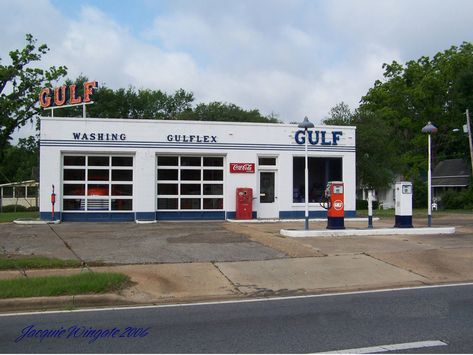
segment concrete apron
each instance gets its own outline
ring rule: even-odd
[[[428,227],[426,228],[401,228],[357,229],[337,229],[333,230],[329,229],[321,230],[306,230],[284,229],[280,229],[280,235],[288,237],[329,237],[352,236],[397,235],[426,235],[449,234],[455,234],[455,227]]]

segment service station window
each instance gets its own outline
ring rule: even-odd
[[[223,210],[223,198],[224,162],[223,157],[203,156],[157,156],[157,210]]]
[[[309,202],[319,202],[326,186],[327,182],[332,181],[342,181],[342,158],[321,158],[309,157],[308,160],[309,184]],[[293,157],[293,203],[305,203],[305,178],[304,174],[305,168],[305,157]]]
[[[133,156],[85,155],[63,155],[63,211],[131,211],[133,207]]]

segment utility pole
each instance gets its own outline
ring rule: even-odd
[[[472,170],[472,175],[473,173],[473,145],[471,128],[470,123],[469,111],[467,108],[465,115],[466,113],[467,123],[467,128],[469,143],[470,155]]]

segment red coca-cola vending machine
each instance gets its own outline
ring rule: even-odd
[[[252,188],[243,188],[241,187],[236,189],[236,219],[252,219],[252,214],[253,210],[252,209],[253,193]]]

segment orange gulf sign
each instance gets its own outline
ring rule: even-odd
[[[90,82],[85,82],[83,86],[84,90],[83,97],[78,95],[76,85],[64,86],[57,87],[53,89],[45,87],[40,92],[39,98],[40,102],[40,106],[43,108],[55,107],[59,107],[67,104],[70,105],[76,105],[91,102],[91,97],[98,86],[97,81],[92,81]]]
[[[343,182],[331,182],[328,187],[330,190],[330,195],[329,199],[330,201],[329,206],[330,206],[327,212],[327,217],[344,217],[344,186]]]

